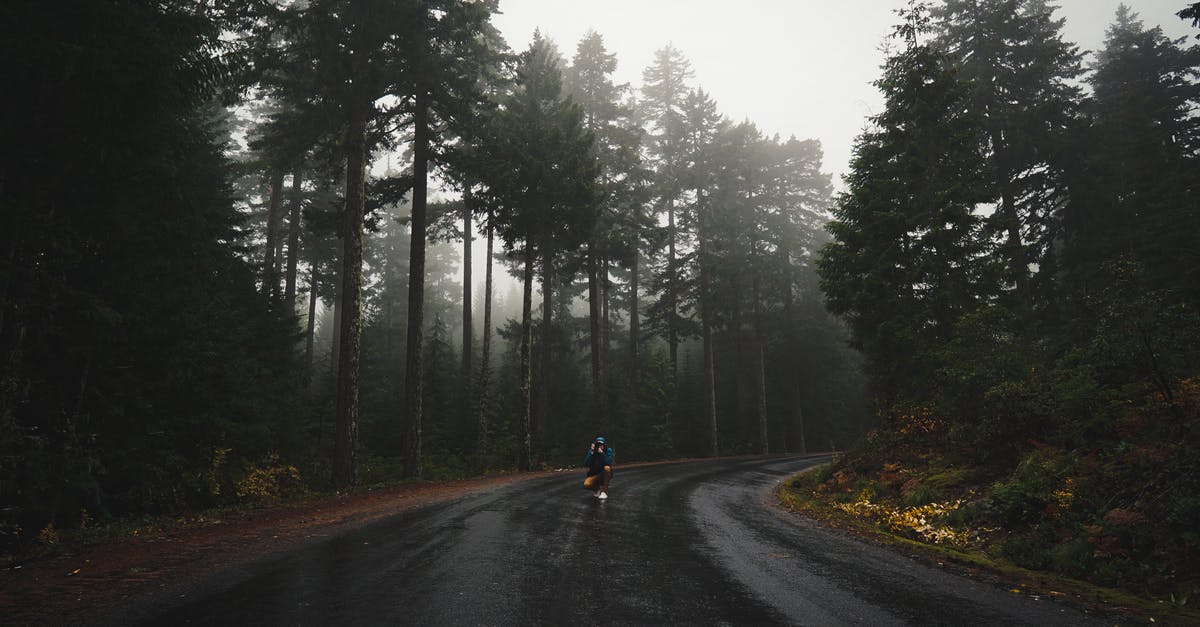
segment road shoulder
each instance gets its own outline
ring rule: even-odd
[[[448,482],[413,483],[347,495],[322,496],[289,503],[230,513],[222,518],[209,515],[179,521],[155,528],[135,529],[130,536],[0,571],[0,613],[8,624],[52,624],[104,622],[125,612],[123,608],[185,594],[218,572],[251,564],[323,538],[338,535],[405,511],[449,501],[516,482],[559,474],[550,471],[503,475]]]
[[[1160,604],[1122,592],[1059,576],[1025,569],[997,561],[989,556],[920,542],[888,532],[871,523],[831,507],[829,503],[804,490],[806,474],[819,470],[817,465],[785,479],[774,492],[770,505],[802,524],[816,525],[839,532],[876,546],[881,546],[960,576],[992,585],[1007,591],[1011,594],[1064,603],[1088,613],[1111,616],[1114,620],[1164,624],[1200,624],[1200,612],[1164,607]]]

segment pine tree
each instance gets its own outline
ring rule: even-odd
[[[719,263],[718,241],[721,237],[719,209],[714,179],[720,165],[715,158],[714,144],[729,122],[717,112],[715,102],[701,89],[689,93],[683,104],[683,150],[686,173],[682,180],[687,196],[683,225],[694,239],[695,247],[692,253],[696,270],[690,281],[679,276],[670,276],[666,279],[685,289],[676,290],[674,294],[686,294],[685,302],[699,316],[699,333],[702,345],[704,402],[701,417],[707,442],[704,450],[709,457],[718,455],[718,433],[715,350],[713,334],[718,314],[715,301],[714,271]]]
[[[493,70],[492,65],[498,62],[499,37],[488,20],[497,9],[497,0],[487,0],[468,3],[441,0],[419,3],[408,19],[408,71],[394,88],[396,95],[412,99],[414,136],[412,239],[409,282],[407,348],[405,375],[405,466],[407,476],[420,476],[422,374],[423,292],[425,283],[426,195],[430,158],[436,158],[436,146],[449,139],[450,132],[441,137],[430,133],[440,125],[461,129],[472,123],[476,104],[484,98],[485,79]]]
[[[885,111],[872,119],[873,127],[858,137],[847,182],[848,189],[839,199],[829,229],[834,238],[822,251],[819,263],[823,288],[831,310],[847,319],[855,346],[863,351],[879,409],[886,409],[906,395],[922,396],[935,377],[930,351],[953,336],[956,321],[989,294],[987,266],[987,234],[976,206],[989,200],[988,172],[982,151],[984,126],[969,106],[972,94],[950,65],[949,60],[932,47],[919,44],[913,32],[905,50],[888,59],[882,78],[875,83],[885,96]]]
[[[594,31],[589,31],[579,43],[571,65],[565,74],[565,89],[584,110],[584,126],[597,137],[596,156],[602,163],[602,177],[607,179],[616,173],[604,167],[609,146],[603,139],[616,123],[619,112],[618,99],[622,88],[613,84],[610,77],[617,67],[616,56],[607,52],[601,36]],[[589,306],[589,321],[588,330],[593,394],[599,390],[606,347],[602,347],[601,310],[601,284],[607,284],[608,276],[599,276],[600,269],[606,263],[607,251],[603,250],[601,240],[608,237],[606,224],[602,221],[589,235],[583,255],[587,276],[587,298]],[[605,216],[612,211],[602,207],[601,215]]]
[[[1177,14],[1181,19],[1192,21],[1193,26],[1200,26],[1200,2],[1193,2],[1184,9],[1180,10]]]
[[[1064,20],[1053,16],[1054,7],[1045,0],[947,0],[932,12],[936,21],[936,44],[945,50],[961,72],[961,80],[971,86],[967,106],[981,116],[986,129],[985,143],[993,179],[987,189],[998,202],[991,225],[1004,244],[997,252],[1010,264],[1005,283],[1015,289],[1016,301],[1028,306],[1035,304],[1031,268],[1053,269],[1053,217],[1068,197],[1064,171],[1075,157],[1069,152],[1067,136],[1073,127],[1079,95],[1076,79],[1082,74],[1081,55],[1076,46],[1062,40],[1061,31]],[[1040,289],[1045,293],[1054,288],[1048,284]],[[1052,277],[1037,277],[1044,284]]]
[[[579,43],[572,64],[565,73],[564,88],[583,108],[585,125],[596,138],[595,153],[600,166],[600,185],[601,203],[597,223],[588,239],[581,263],[586,268],[589,309],[588,337],[591,356],[591,375],[593,394],[599,394],[609,351],[609,331],[612,326],[609,306],[614,266],[619,265],[630,271],[631,381],[635,381],[637,368],[638,323],[637,264],[642,245],[654,227],[653,218],[647,211],[649,200],[649,172],[642,163],[641,155],[643,132],[634,124],[634,107],[620,99],[629,91],[628,85],[613,85],[611,77],[617,66],[616,57],[606,51],[602,37],[592,30]],[[598,409],[606,413],[612,409],[603,404]]]
[[[582,110],[561,93],[560,57],[551,42],[536,34],[532,45],[521,57],[517,73],[517,88],[495,119],[494,134],[488,146],[492,187],[502,203],[496,215],[497,227],[508,251],[523,263],[523,295],[521,335],[521,376],[520,469],[531,469],[532,395],[532,286],[536,264],[540,262],[543,300],[542,347],[538,412],[544,412],[547,406],[554,267],[556,255],[577,245],[594,226],[597,200],[595,185],[599,170],[592,151],[593,136],[584,129]]]
[[[285,277],[284,306],[285,315],[295,315],[296,303],[296,288],[300,237],[303,196],[302,184],[303,179],[300,169],[295,169],[292,175],[291,193],[289,197],[289,210],[287,256]]]
[[[667,257],[654,290],[660,294],[661,314],[655,317],[655,328],[668,340],[672,374],[677,371],[679,337],[684,326],[678,305],[680,289],[678,275],[681,269],[677,259],[678,233],[675,205],[682,190],[686,168],[683,155],[686,127],[683,117],[684,101],[689,92],[688,81],[694,76],[689,62],[674,46],[669,45],[655,52],[655,60],[643,73],[642,98],[639,102],[641,114],[650,126],[648,147],[652,158],[653,178],[656,200],[659,210],[667,215]]]
[[[395,30],[404,22],[406,6],[382,0],[316,0],[305,5],[291,5],[280,17],[286,33],[276,54],[289,69],[295,89],[309,95],[302,113],[324,121],[317,134],[337,138],[345,165],[345,205],[341,228],[343,247],[338,311],[337,356],[336,434],[333,467],[333,487],[347,489],[357,483],[357,466],[359,398],[358,384],[362,326],[362,264],[367,164],[367,154],[380,137],[368,134],[368,126],[395,112],[378,112],[374,103],[386,93],[389,77],[400,72],[406,59],[396,48],[407,41]]]
[[[217,450],[234,466],[257,462],[268,449],[294,454],[279,433],[294,405],[286,401],[293,393],[290,323],[271,312],[256,285],[259,274],[242,255],[247,244],[232,194],[235,169],[222,151],[231,124],[220,100],[234,90],[236,45],[221,38],[221,26],[205,12],[174,3],[65,1],[54,6],[20,0],[5,4],[0,25],[0,49],[11,66],[8,77],[22,88],[3,99],[0,132],[5,146],[22,146],[0,154],[3,189],[0,201],[0,467],[5,543],[14,523],[35,533],[50,523],[62,529],[80,524],[81,510],[98,517],[210,506],[224,497],[212,489],[229,483],[228,466],[214,467]]]
[[[738,420],[742,439],[755,442],[760,454],[769,451],[767,380],[768,345],[770,338],[780,332],[780,316],[785,316],[806,257],[816,250],[815,235],[823,224],[830,187],[828,175],[820,174],[820,147],[816,142],[791,139],[785,143],[763,136],[748,122],[726,128],[715,141],[715,210],[718,256],[714,264],[715,297],[724,313],[720,318],[735,346],[736,371],[750,376],[738,378],[739,389],[745,384],[750,392],[738,392],[739,413],[744,400],[752,401],[754,421]]]
[[[1105,264],[1122,258],[1140,264],[1152,283],[1147,288],[1173,288],[1188,293],[1193,304],[1200,304],[1200,264],[1193,235],[1200,226],[1200,198],[1196,193],[1196,156],[1200,146],[1200,126],[1191,113],[1200,101],[1200,89],[1194,81],[1200,61],[1200,48],[1168,39],[1159,28],[1147,29],[1124,4],[1118,10],[1089,79],[1094,91],[1085,108],[1091,125],[1084,151],[1088,173],[1064,219],[1068,257],[1065,269],[1074,288],[1084,295],[1105,286]]]

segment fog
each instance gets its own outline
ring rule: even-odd
[[[601,34],[609,51],[617,55],[618,67],[613,79],[639,87],[642,70],[651,63],[654,51],[670,43],[692,62],[696,84],[710,93],[725,115],[735,120],[750,119],[766,133],[822,140],[827,171],[833,173],[836,186],[846,171],[854,138],[862,129],[866,118],[879,110],[882,102],[872,83],[878,76],[888,38],[897,19],[893,11],[907,3],[890,0],[856,0],[844,2],[773,0],[733,3],[710,0],[608,0],[599,3],[580,0],[503,0],[493,21],[514,51],[527,47],[536,28],[554,40],[569,60],[579,39],[590,29]],[[1066,19],[1064,38],[1086,51],[1100,47],[1119,0],[1061,0],[1058,15]],[[1189,36],[1196,31],[1174,14],[1185,6],[1183,1],[1147,0],[1124,3],[1138,13],[1147,26],[1160,24],[1170,37]]]

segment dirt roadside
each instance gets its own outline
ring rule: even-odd
[[[104,617],[120,613],[121,608],[189,589],[220,570],[248,564],[281,553],[301,543],[344,532],[400,512],[455,499],[520,481],[565,473],[549,471],[436,483],[414,483],[345,496],[330,496],[275,506],[196,526],[185,525],[146,537],[122,539],[0,572],[0,621],[8,625],[86,623],[104,622]]]
[[[160,532],[104,543],[0,572],[0,625],[109,623],[132,607],[141,607],[185,594],[218,572],[244,566],[285,553],[303,543],[319,541],[321,537],[336,536],[394,514],[455,499],[521,481],[551,476],[582,477],[582,470],[577,468],[482,477],[450,482],[413,483],[343,496],[326,496],[231,514],[217,521],[208,515],[202,523],[175,525]],[[624,468],[698,461],[694,458],[620,465]]]

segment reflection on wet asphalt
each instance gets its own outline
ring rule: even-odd
[[[142,608],[142,616],[122,617],[122,622],[173,624],[632,625],[904,624],[1071,625],[1102,622],[1063,605],[1015,595],[990,585],[959,577],[895,552],[854,540],[767,506],[774,488],[790,474],[827,460],[821,456],[717,460],[617,469],[608,501],[600,501],[581,489],[582,471],[508,485],[497,490],[401,514],[335,538],[315,542],[286,556],[214,576],[201,590],[166,607]]]

